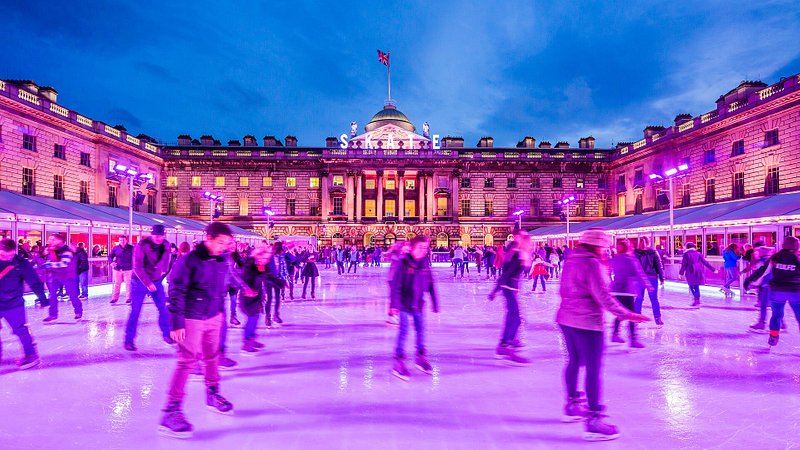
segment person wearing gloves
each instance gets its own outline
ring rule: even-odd
[[[615,440],[620,435],[617,427],[607,422],[600,396],[602,377],[601,369],[604,350],[604,310],[624,320],[642,322],[650,320],[625,308],[611,294],[607,272],[600,257],[611,244],[611,237],[601,229],[589,229],[581,234],[577,247],[569,253],[569,257],[565,259],[560,287],[561,303],[557,313],[556,320],[562,332],[568,357],[564,375],[567,392],[567,399],[562,420],[570,422],[585,420],[584,440]],[[581,394],[578,390],[578,373],[581,366],[585,366],[586,373],[585,386],[588,403],[588,411],[584,405]]]

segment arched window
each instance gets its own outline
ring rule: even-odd
[[[489,234],[486,234],[484,237],[484,245],[487,246],[493,246],[494,244],[494,240],[493,235]]]
[[[448,248],[449,244],[449,240],[447,234],[442,232],[443,233],[439,233],[436,237],[436,247],[438,248],[442,247],[444,248]]]
[[[462,235],[461,236],[461,240],[460,245],[464,247],[470,247],[472,244],[472,239],[470,235],[466,233]]]
[[[388,247],[388,246],[392,246],[396,241],[397,240],[395,235],[391,233],[387,233],[384,237],[384,245]]]
[[[365,248],[368,247],[373,246],[375,242],[374,234],[372,233],[366,233],[363,237],[363,245]]]

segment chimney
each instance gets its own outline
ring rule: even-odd
[[[550,142],[548,141],[541,141],[538,147],[541,149],[550,149],[552,146]]]
[[[190,135],[186,134],[182,135],[178,135],[178,145],[181,146],[187,146],[191,145],[191,143],[192,139]]]
[[[274,147],[279,145],[279,144],[275,136],[264,136],[263,139],[263,145],[266,147]]]
[[[615,147],[615,149],[620,149],[628,146],[632,143],[630,142],[618,142]]]
[[[114,128],[122,132],[123,132],[127,133],[127,129],[122,125],[120,124],[118,124],[113,127]]]
[[[38,93],[44,97],[52,103],[57,103],[57,98],[58,94],[57,90],[52,87],[49,86],[45,87],[39,88]]]
[[[594,149],[595,147],[595,139],[592,135],[589,136],[585,138],[586,146],[585,148],[590,149]]]
[[[212,135],[205,135],[201,136],[200,140],[203,146],[213,146],[214,144],[214,139]]]
[[[464,148],[464,139],[461,137],[446,136],[442,141],[442,148]]]
[[[693,119],[691,114],[684,113],[682,114],[678,114],[675,118],[675,126],[679,126]]]
[[[195,146],[199,146],[202,145],[200,141],[196,139],[194,139],[191,141],[191,145]]]
[[[245,146],[257,146],[256,138],[252,135],[247,135],[243,137],[244,145]]]
[[[481,137],[478,143],[476,147],[485,148],[493,147],[493,138],[489,136],[490,137]]]
[[[644,135],[645,138],[649,138],[656,134],[657,134],[665,130],[665,127],[661,126],[655,126],[651,125],[646,127],[643,131]]]
[[[239,140],[229,140],[228,142],[228,146],[241,146],[241,144]]]
[[[136,136],[136,137],[142,141],[152,143],[156,143],[156,140],[153,138],[145,134],[141,133],[140,134]]]
[[[535,148],[535,146],[536,140],[532,137],[527,135],[524,139],[518,142],[516,147],[519,148]]]
[[[339,146],[339,142],[338,138],[334,137],[327,137],[325,141],[326,143],[326,147],[330,148],[334,148]]]
[[[291,135],[287,135],[285,138],[285,146],[288,147],[297,147],[297,139],[296,137]]]
[[[559,149],[563,149],[570,148],[569,143],[565,141],[560,141],[556,144],[555,148]]]

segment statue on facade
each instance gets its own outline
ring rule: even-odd
[[[357,128],[357,123],[356,121],[352,121],[350,125],[350,127],[351,137],[355,137],[357,134],[358,126]]]
[[[423,125],[423,136],[427,138],[431,137],[430,136],[430,128],[428,123],[426,120]]]

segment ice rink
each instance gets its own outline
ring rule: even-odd
[[[255,356],[240,355],[242,329],[233,329],[228,336],[229,355],[240,363],[236,370],[223,373],[222,392],[235,406],[234,416],[220,416],[206,410],[202,383],[190,381],[184,411],[195,428],[194,439],[183,441],[162,437],[155,432],[165,403],[168,379],[175,364],[174,350],[162,342],[156,323],[156,308],[145,304],[135,354],[121,348],[128,305],[111,306],[99,288],[92,291],[81,323],[73,323],[69,303],[60,304],[61,320],[55,325],[42,325],[45,311],[28,308],[28,317],[43,361],[39,368],[17,372],[13,360],[22,356],[19,342],[2,323],[3,359],[0,369],[0,448],[5,449],[382,449],[508,449],[597,447],[610,448],[669,448],[780,449],[800,447],[800,336],[794,316],[787,317],[788,330],[776,348],[768,349],[767,336],[746,331],[757,315],[752,299],[725,301],[717,289],[705,289],[703,309],[691,311],[686,286],[670,283],[661,293],[665,326],[642,325],[639,336],[647,348],[633,351],[621,343],[607,346],[603,397],[612,421],[619,426],[623,437],[611,443],[585,443],[581,440],[582,424],[560,424],[564,395],[561,374],[564,363],[562,340],[554,321],[559,283],[551,282],[545,295],[530,293],[531,281],[525,282],[521,302],[525,322],[521,331],[531,366],[511,367],[493,358],[505,310],[501,298],[491,304],[485,298],[492,285],[474,272],[463,280],[455,280],[447,267],[435,268],[442,312],[437,316],[427,311],[427,343],[434,372],[432,376],[413,370],[409,383],[391,376],[391,360],[397,329],[384,323],[387,299],[386,268],[360,269],[358,275],[341,276],[321,265],[322,278],[316,301],[293,301],[282,306],[283,328],[257,330],[266,349]]]

